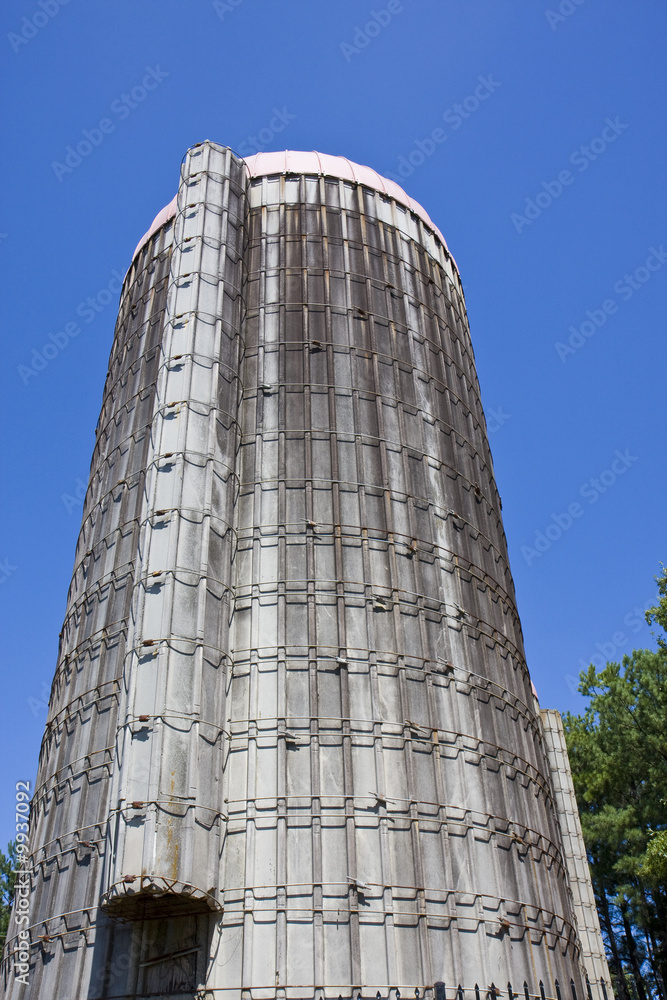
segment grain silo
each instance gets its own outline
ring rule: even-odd
[[[382,997],[612,1000],[557,715],[539,712],[528,674],[459,274],[443,238],[424,210],[392,182],[341,157],[287,151],[243,159],[209,141],[188,150],[177,195],[141,241],[125,278],[31,814],[30,969],[21,985],[17,920],[10,927],[3,969],[9,998],[194,996],[238,1000]]]

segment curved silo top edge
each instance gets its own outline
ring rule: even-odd
[[[177,195],[175,195],[171,202],[166,206],[157,214],[147,232],[142,236],[133,253],[132,258],[133,259],[154,234],[176,214],[176,209]]]
[[[438,239],[456,268],[456,263],[442,234],[423,207],[406,193],[397,183],[383,176],[372,168],[358,164],[342,156],[303,151],[284,150],[286,151],[257,153],[244,159],[251,178],[276,174],[292,174],[328,176],[360,184],[393,199],[419,217]],[[176,214],[176,201],[176,197],[158,213],[150,227],[139,242],[133,254],[133,259],[153,235]]]

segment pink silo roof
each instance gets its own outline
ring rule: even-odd
[[[446,243],[441,233],[422,206],[408,195],[396,182],[384,177],[372,168],[358,164],[342,156],[337,156],[315,152],[285,150],[287,151],[259,153],[244,159],[251,177],[288,173],[331,176],[363,185],[391,197],[414,213],[434,232],[446,248]],[[176,214],[176,196],[156,217],[151,226],[138,243],[133,256],[141,249],[154,233]]]

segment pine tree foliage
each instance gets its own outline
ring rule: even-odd
[[[623,1000],[658,998],[666,1000],[667,956],[667,641],[658,635],[658,650],[635,650],[620,663],[611,662],[599,671],[592,665],[580,675],[580,692],[590,700],[583,715],[567,714],[564,719],[569,755],[595,893],[618,996]],[[646,613],[648,622],[667,627],[667,569],[658,580],[660,603]]]

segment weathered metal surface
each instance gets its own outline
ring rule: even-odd
[[[174,212],[142,247],[126,277],[33,812],[33,969],[26,997],[62,995],[66,982],[82,997],[194,995],[198,988],[223,997],[291,998],[434,989],[437,982],[485,991],[493,982],[553,997],[557,982],[585,997],[584,969],[544,731],[531,691],[459,276],[447,248],[422,215],[362,176],[330,176],[331,167],[291,174],[289,156],[266,174],[207,142],[188,151]]]
[[[371,168],[353,162],[344,157],[303,151],[281,151],[283,152],[259,153],[243,159],[249,178],[284,174],[322,176],[348,180],[387,195],[422,219],[431,231],[435,233],[446,249],[445,239],[421,205],[413,199],[396,183],[384,177]],[[164,225],[177,214],[177,195],[170,203],[161,210],[136,247],[135,255],[140,251],[148,240]]]
[[[572,895],[577,929],[581,945],[582,959],[589,978],[594,981],[610,982],[610,974],[604,949],[585,846],[568,757],[562,720],[558,712],[553,710],[542,710],[541,714],[548,757],[551,769],[552,782],[562,838],[565,859]]]
[[[112,801],[117,805],[110,824],[108,879],[102,903],[113,914],[196,912],[221,909],[217,876],[224,823],[221,789],[226,733],[226,678],[230,657],[228,636],[231,607],[234,505],[238,487],[236,468],[240,382],[245,180],[243,165],[227,157],[221,174],[200,173],[184,182],[174,224],[170,276],[150,438],[139,543],[140,571],[136,576],[125,664]]]

